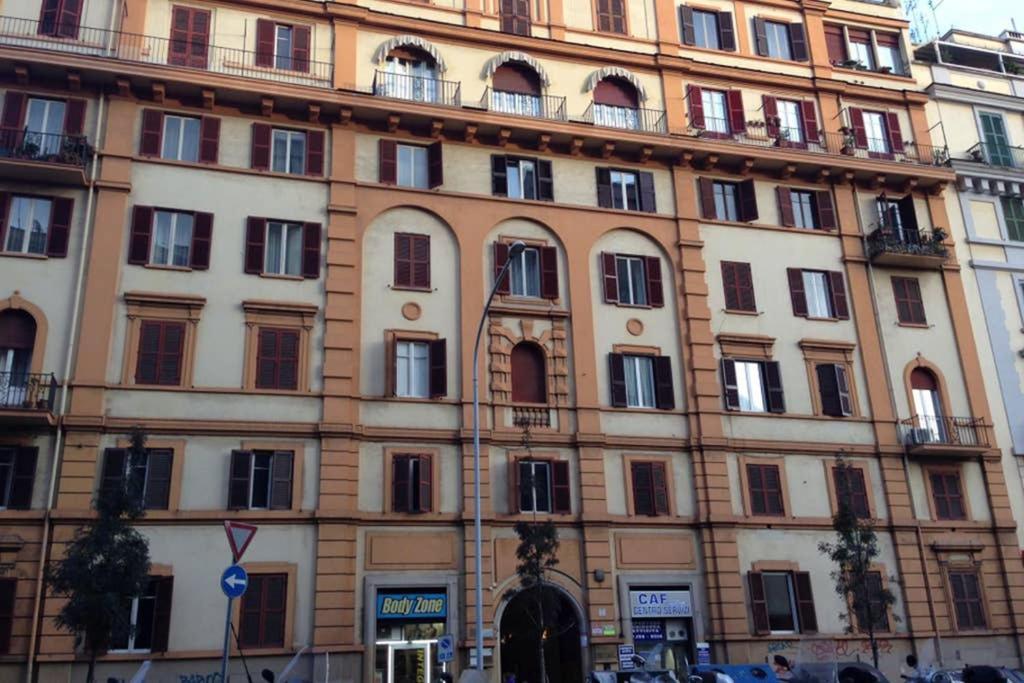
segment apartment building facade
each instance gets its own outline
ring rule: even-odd
[[[884,554],[876,577],[899,597],[884,621],[883,663],[889,671],[909,652],[932,652],[945,662],[1019,660],[1022,610],[1018,542],[1006,480],[970,323],[948,204],[955,176],[930,140],[925,94],[912,77],[906,26],[893,6],[855,0],[512,2],[196,2],[43,0],[5,4],[2,12],[4,228],[0,343],[8,379],[0,464],[7,479],[0,624],[9,624],[3,675],[61,680],[83,668],[72,637],[52,624],[60,601],[39,591],[41,559],[58,556],[99,495],[133,476],[143,480],[154,579],[128,608],[133,626],[101,660],[101,674],[127,676],[147,659],[157,680],[216,672],[224,603],[215,579],[229,558],[220,523],[229,517],[260,525],[243,562],[253,580],[233,619],[251,668],[279,668],[306,645],[305,675],[332,680],[435,681],[437,636],[451,632],[460,644],[452,674],[470,665],[474,633],[471,347],[487,294],[517,240],[523,241],[486,321],[481,357],[485,663],[498,676],[536,677],[518,637],[528,616],[515,596],[515,521],[550,518],[559,528],[557,672],[564,681],[617,663],[617,644],[632,642],[654,668],[680,668],[707,642],[714,661],[762,661],[773,652],[816,661],[865,655],[861,623],[848,635],[818,543],[832,538],[830,517],[840,496],[878,521]],[[136,425],[150,435],[146,467],[129,467],[123,448]],[[835,482],[836,455],[856,472]]]

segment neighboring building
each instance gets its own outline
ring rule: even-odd
[[[0,332],[11,368],[53,369],[71,392],[65,411],[0,409],[5,444],[40,447],[30,513],[4,512],[0,554],[14,597],[0,605],[4,676],[60,680],[81,674],[72,637],[53,626],[59,600],[37,596],[40,533],[51,528],[53,555],[89,515],[92,499],[132,475],[144,476],[154,580],[129,609],[136,628],[101,660],[100,675],[128,675],[146,658],[165,680],[216,671],[224,605],[216,580],[229,557],[220,523],[231,517],[261,526],[243,561],[253,580],[233,619],[251,670],[282,667],[303,645],[314,649],[299,665],[303,676],[384,683],[434,682],[436,638],[447,631],[459,641],[454,674],[467,667],[474,639],[470,348],[486,296],[515,239],[526,242],[491,310],[482,347],[485,659],[496,672],[536,680],[532,654],[517,639],[531,619],[515,587],[515,521],[550,518],[560,530],[556,680],[575,681],[591,668],[617,667],[617,644],[633,642],[652,668],[681,667],[707,641],[715,661],[763,661],[771,652],[819,660],[865,653],[862,637],[847,635],[820,542],[829,539],[838,496],[879,520],[883,553],[877,576],[899,599],[882,621],[884,667],[891,673],[907,653],[941,647],[942,662],[1019,662],[1024,603],[1017,537],[956,255],[944,235],[954,174],[930,143],[925,94],[910,75],[906,24],[892,5],[852,0],[672,1],[429,2],[287,3],[38,0],[9,6],[0,22],[0,69],[4,98],[0,171],[20,226],[43,214],[37,199],[72,194],[43,182],[77,183],[71,228],[51,219],[48,240],[68,233],[67,257],[11,258],[42,241],[8,219],[0,273]],[[129,471],[122,449],[136,424],[151,434],[145,472]],[[82,133],[97,153],[82,158],[32,142]],[[848,482],[834,481],[837,453],[857,468]],[[4,471],[22,488],[29,477],[19,458]],[[37,350],[25,361],[30,316]],[[44,452],[61,458],[52,480]]]

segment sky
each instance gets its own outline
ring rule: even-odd
[[[902,0],[905,10],[915,5],[917,9],[910,14],[921,14],[926,21],[931,33],[937,24],[938,34],[945,33],[951,26],[983,34],[996,35],[1007,29],[1011,29],[1011,18],[1015,19],[1018,31],[1024,32],[1024,0]],[[916,22],[917,17],[911,16],[912,21]],[[934,16],[931,8],[934,4]]]

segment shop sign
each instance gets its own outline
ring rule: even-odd
[[[619,670],[632,670],[634,667],[634,647],[631,645],[620,644],[618,647],[618,654]]]
[[[660,642],[665,640],[663,622],[656,620],[646,620],[642,621],[633,621],[632,628],[633,639],[635,643],[646,642]]]
[[[648,591],[638,590],[630,592],[631,617],[636,618],[667,618],[692,617],[690,590]]]
[[[697,665],[711,665],[710,650],[710,645],[706,642],[699,642],[696,644],[697,656]]]
[[[447,597],[445,593],[377,593],[376,619],[412,619],[445,618],[447,614]]]

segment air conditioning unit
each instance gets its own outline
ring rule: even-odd
[[[910,443],[913,445],[920,445],[932,443],[936,441],[935,436],[930,428],[923,427],[912,428],[908,436]]]
[[[672,620],[666,620],[665,625],[666,640],[671,641],[685,641],[689,640],[689,634],[684,621],[677,619]]]

